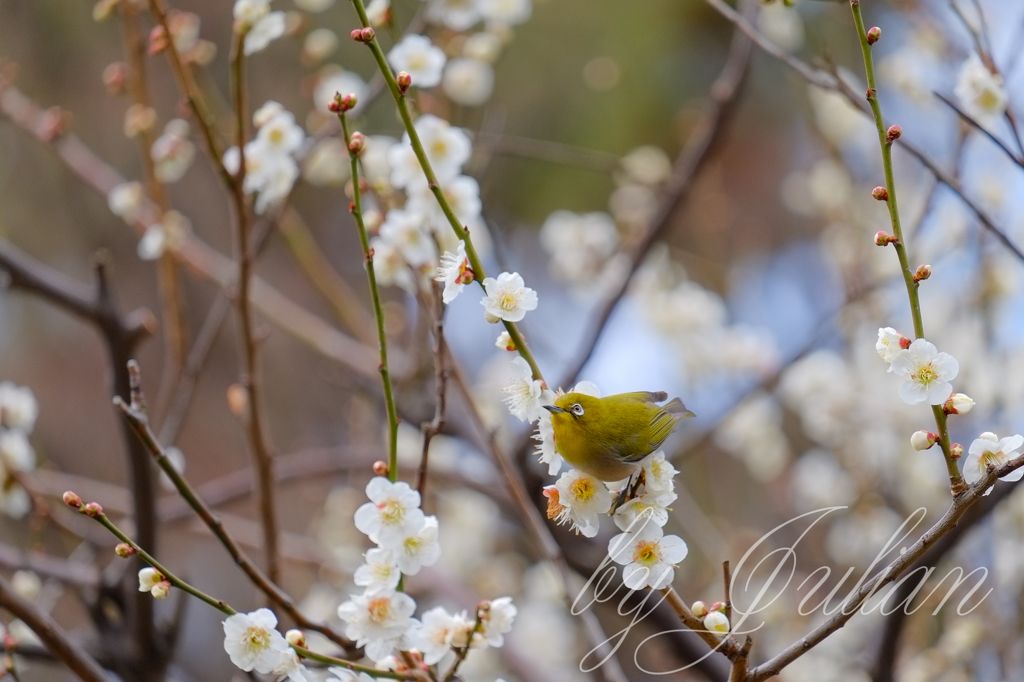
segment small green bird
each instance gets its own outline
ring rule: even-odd
[[[680,419],[694,416],[677,397],[664,405],[658,405],[667,399],[666,392],[632,392],[597,398],[583,394],[570,392],[557,398],[554,405],[543,406],[551,413],[556,448],[561,456],[573,466],[605,482],[612,482],[630,478],[641,469],[643,460],[661,446]]]

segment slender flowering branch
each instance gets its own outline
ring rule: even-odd
[[[338,666],[356,672],[361,672],[369,674],[375,678],[405,680],[413,680],[418,679],[418,674],[385,671],[370,667],[361,665],[345,660],[318,653],[293,644],[291,646],[300,657],[332,666]]]
[[[192,508],[220,542],[253,584],[286,613],[302,628],[319,632],[346,650],[352,650],[352,643],[329,626],[309,619],[300,611],[292,598],[256,566],[228,533],[219,519],[215,517],[210,508],[176,470],[150,427],[145,411],[141,409],[141,383],[138,365],[133,360],[129,366],[133,387],[131,404],[115,396],[114,403],[132,430],[171,481],[182,498]]]
[[[147,564],[158,571],[162,577],[174,586],[206,603],[227,615],[233,615],[237,611],[222,601],[210,596],[177,577],[151,555],[143,549],[113,523],[102,511],[99,505],[92,503],[79,507],[79,512],[94,519],[121,541],[131,547],[134,553],[138,556]]]
[[[373,32],[362,0],[353,0],[353,5],[363,27],[361,41],[367,44],[396,103],[399,113],[417,159],[425,174],[431,191],[456,235],[465,245],[467,258],[475,274],[475,279],[482,288],[486,274],[467,228],[461,224],[442,189],[413,123],[406,97],[406,92],[412,80],[400,86]],[[535,380],[544,381],[543,376],[515,323],[503,320],[504,325],[516,349],[529,365]]]
[[[358,167],[358,158],[363,145],[364,139],[361,133],[350,133],[344,105],[340,96],[336,102],[338,106],[338,116],[346,145],[349,151],[353,192],[351,211],[356,223],[364,259],[376,323],[380,358],[379,370],[382,381],[388,421],[389,442],[388,447],[388,478],[393,482],[397,481],[398,470],[397,457],[397,442],[398,420],[387,356],[387,339],[383,307],[381,301],[373,261],[373,253],[369,245],[369,240],[362,213],[361,194]],[[351,106],[355,105],[354,98],[350,98]]]
[[[874,195],[876,199],[883,200],[887,203],[894,238],[893,245],[896,250],[908,295],[916,338],[925,338],[919,298],[919,276],[911,268],[899,216],[892,162],[892,145],[902,132],[896,125],[887,130],[878,99],[872,54],[872,44],[876,41],[870,41],[863,19],[859,0],[851,0],[851,7],[860,42],[868,85],[867,98],[873,115],[881,149],[886,186],[875,190]],[[933,405],[932,409],[938,430],[939,442],[947,468],[952,494],[957,495],[967,488],[960,476],[956,461],[952,454],[946,415],[941,405]]]
[[[456,657],[450,670],[443,679],[443,682],[451,682],[455,677],[459,668],[468,655],[474,636],[481,631],[485,612],[483,607],[477,606],[475,621],[473,627],[468,633],[465,647],[455,647]]]

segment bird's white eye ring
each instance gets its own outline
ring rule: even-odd
[[[579,403],[572,405],[572,412],[577,416],[583,416],[584,412],[584,408]]]

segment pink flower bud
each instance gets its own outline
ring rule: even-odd
[[[301,630],[295,629],[291,629],[286,632],[285,639],[290,645],[302,648],[307,648],[304,634]]]
[[[889,196],[886,188],[880,186],[875,188],[872,192],[872,197],[879,201],[887,201]]]
[[[715,611],[719,611],[724,612],[725,608],[725,603],[716,601],[710,606],[710,611],[714,612]]]
[[[357,131],[351,134],[348,146],[350,152],[357,155],[363,150],[365,143],[365,138],[363,134]]]
[[[358,101],[356,95],[352,93],[350,93],[341,97],[340,100],[341,111],[348,111],[354,109]]]
[[[702,619],[708,614],[709,610],[706,604],[702,601],[696,601],[692,604],[691,609],[692,613],[698,618]]]
[[[127,65],[123,62],[113,62],[106,67],[103,72],[103,81],[108,92],[112,95],[119,95],[124,91],[125,83],[127,79]]]
[[[361,29],[355,29],[350,32],[350,36],[353,40],[358,42],[362,42],[362,33]]]
[[[151,56],[156,55],[164,51],[168,47],[169,41],[166,31],[162,25],[156,25],[151,31],[148,38],[149,42],[148,51]]]
[[[163,599],[168,596],[171,588],[171,583],[167,581],[161,581],[152,587],[150,592],[153,597],[157,599]]]
[[[892,142],[901,137],[902,131],[901,127],[898,125],[892,125],[887,131],[886,137],[886,141],[891,144]]]
[[[938,437],[935,433],[919,430],[914,433],[911,438],[911,444],[914,449],[918,451],[923,451],[929,449],[938,441]]]
[[[901,337],[900,342],[900,348],[905,350],[909,348],[912,342],[908,337]]]
[[[878,231],[875,236],[875,245],[884,247],[896,240],[896,239],[884,231]]]
[[[81,508],[82,504],[82,499],[77,494],[72,491],[66,491],[63,495],[63,502],[68,506],[76,510]]]
[[[383,461],[376,461],[373,465],[373,470],[376,476],[386,476],[388,473],[388,464]]]
[[[129,544],[123,542],[118,544],[115,548],[115,552],[119,557],[124,558],[128,558],[136,554],[136,550]]]
[[[342,105],[340,99],[340,95],[336,94],[335,93],[335,97],[328,103],[328,110],[332,113],[337,114],[343,112]]]
[[[412,78],[410,74],[404,71],[402,71],[397,74],[396,80],[401,94],[405,94],[412,84]]]
[[[928,279],[931,275],[931,269],[930,265],[925,264],[918,267],[915,273],[913,278],[915,282],[922,281]]]
[[[962,445],[958,443],[953,443],[950,448],[951,456],[955,459],[959,459],[963,454],[964,450]]]
[[[80,509],[80,512],[85,514],[93,518],[97,518],[103,515],[103,508],[97,502],[90,502]]]
[[[871,46],[875,43],[880,39],[881,35],[881,29],[876,26],[871,28],[867,31],[866,36],[867,41]]]

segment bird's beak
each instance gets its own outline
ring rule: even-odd
[[[543,408],[554,414],[559,413],[563,413],[566,411],[562,408],[557,406],[551,405],[544,405]]]

